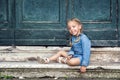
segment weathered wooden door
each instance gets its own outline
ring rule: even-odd
[[[11,0],[0,0],[0,45],[10,45],[14,43],[14,39],[13,41],[14,37],[14,32],[12,24],[14,22],[12,21],[13,17],[10,17],[15,13],[12,13],[12,9],[13,5],[12,7],[13,3],[13,0],[9,1]]]
[[[69,4],[70,4],[69,6],[70,10],[69,8],[70,12],[69,10],[70,15],[68,16],[73,17],[78,17],[84,24],[84,32],[89,36],[92,41],[92,45],[95,46],[118,46],[118,31],[116,23],[117,25],[117,0],[71,0]]]
[[[80,19],[82,22],[84,26],[84,32],[92,41],[92,46],[120,46],[120,16],[118,12],[120,12],[120,1],[118,0],[0,0],[0,45],[13,45],[11,44],[18,45],[40,45],[45,46],[54,45],[58,46],[63,45],[67,45],[67,41],[66,40],[70,37],[67,35],[66,24],[66,20],[70,18],[76,17]]]
[[[65,45],[66,43],[65,38],[66,38],[65,34],[65,30],[66,14],[66,0],[34,0],[16,0],[16,20],[15,37],[15,44],[18,45]]]
[[[119,13],[117,15],[118,19],[117,17],[118,23],[117,22],[118,30],[118,46],[120,46],[120,5],[120,0],[118,0],[118,5],[117,3],[118,8],[117,9],[119,10],[117,10]]]

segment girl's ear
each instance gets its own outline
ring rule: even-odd
[[[79,25],[79,29],[81,30],[82,29],[82,25]]]

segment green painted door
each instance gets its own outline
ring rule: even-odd
[[[117,4],[117,0],[71,0],[69,4],[70,4],[69,7],[70,8],[69,11],[70,14],[69,17],[78,17],[84,24],[84,32],[89,36],[92,41],[92,45],[95,46],[118,46],[118,35],[117,24],[116,26],[117,22],[117,6],[118,8]]]
[[[71,18],[76,17],[80,19],[84,26],[84,33],[90,38],[92,42],[92,46],[120,46],[120,16],[118,12],[120,12],[120,1],[118,0],[0,0],[0,45],[13,45],[11,44],[18,45],[34,45],[39,46],[37,45],[44,46],[65,46],[67,45],[67,41],[69,37],[66,27],[66,21]]]
[[[16,0],[16,20],[15,37],[15,44],[18,45],[48,45],[65,45],[66,43],[65,29],[66,15],[66,0],[34,0]]]
[[[12,11],[14,4],[13,0],[0,0],[0,45],[10,45],[14,44],[14,30],[12,24],[13,26],[14,17],[12,17],[14,14],[14,12]]]
[[[118,19],[117,17],[118,23],[117,22],[118,30],[118,46],[120,46],[120,0],[118,0],[118,5],[117,3],[118,8],[117,8],[119,13],[117,15]]]

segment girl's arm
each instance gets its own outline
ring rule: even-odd
[[[73,47],[72,46],[68,53],[68,56],[74,55]]]
[[[91,42],[90,41],[87,37],[88,36],[83,36],[82,41],[82,45],[83,53],[83,57],[82,61],[81,66],[86,66],[87,67],[89,65],[90,55]]]

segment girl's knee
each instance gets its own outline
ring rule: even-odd
[[[67,64],[70,66],[74,66],[75,64],[75,62],[71,60],[67,61]]]
[[[81,63],[77,60],[68,60],[67,63],[69,66],[77,66]]]
[[[67,53],[64,51],[60,51],[57,53],[61,55]]]

